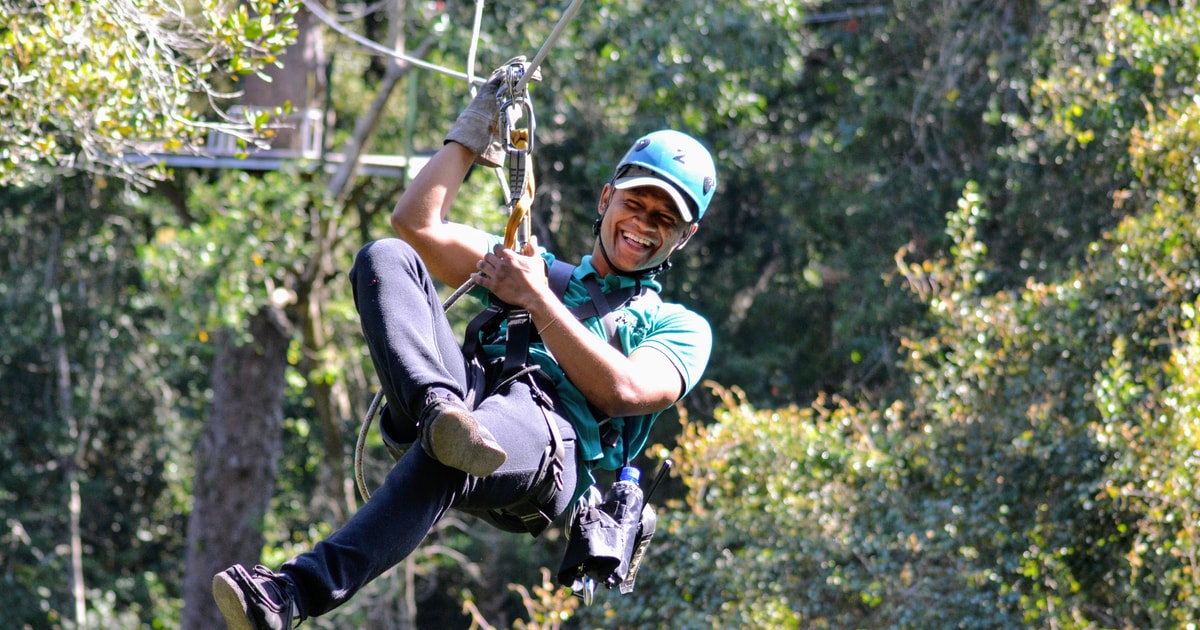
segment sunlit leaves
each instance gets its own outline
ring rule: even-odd
[[[678,453],[689,489],[687,509],[664,517],[670,542],[647,565],[663,567],[645,577],[650,592],[614,605],[608,617],[632,626],[662,612],[686,626],[861,627],[1181,627],[1200,612],[1200,583],[1196,567],[1200,437],[1195,419],[1200,382],[1196,365],[1196,311],[1200,285],[1200,246],[1195,189],[1184,147],[1194,143],[1190,100],[1154,91],[1155,123],[1142,125],[1131,155],[1141,174],[1142,197],[1129,216],[1086,250],[1089,256],[1060,278],[1029,277],[1022,286],[992,291],[987,278],[995,265],[982,229],[992,218],[976,184],[969,183],[945,221],[950,255],[941,260],[900,261],[903,276],[930,309],[922,331],[905,339],[903,368],[912,385],[909,395],[880,412],[872,405],[820,402],[810,408],[760,411],[727,393],[711,427],[688,426]],[[1132,126],[1105,128],[1105,137],[1114,142]],[[739,605],[734,594],[762,602],[761,606]]]
[[[299,4],[291,0],[256,0],[240,3],[205,0],[188,13],[177,3],[142,0],[91,2],[76,0],[43,0],[26,7],[0,6],[0,42],[6,61],[0,65],[0,112],[7,122],[0,131],[0,185],[33,182],[50,173],[80,170],[116,174],[139,182],[164,175],[160,170],[139,168],[121,160],[124,153],[144,153],[166,144],[177,147],[197,145],[207,132],[204,122],[220,122],[220,112],[208,109],[229,96],[217,83],[223,73],[248,74],[274,62],[295,34],[293,18]],[[262,126],[234,124],[246,134],[261,133]]]
[[[866,481],[870,494],[887,490],[872,481],[875,471],[894,467],[893,455],[879,450],[868,422],[884,420],[869,413],[859,418],[844,400],[813,410],[756,410],[746,404],[739,391],[718,391],[724,401],[713,426],[687,425],[675,457],[681,464],[679,473],[689,488],[686,509],[670,511],[659,517],[664,540],[649,559],[633,600],[612,598],[607,618],[630,627],[669,617],[677,627],[739,627],[810,628],[851,626],[864,601],[871,608],[873,580],[851,563],[862,543],[857,522]]]
[[[1163,201],[1150,211],[1129,220],[1093,248],[1094,256],[1078,273],[1056,285],[1030,280],[1022,292],[985,294],[972,282],[981,252],[970,247],[972,204],[960,203],[959,216],[948,219],[957,254],[951,266],[908,275],[916,288],[934,294],[932,313],[943,323],[935,336],[907,341],[915,384],[913,406],[932,420],[929,465],[940,485],[971,507],[961,513],[961,527],[979,553],[971,570],[990,574],[1018,599],[994,604],[1036,626],[1102,618],[1116,625],[1167,627],[1196,615],[1196,582],[1189,557],[1194,549],[1190,525],[1197,511],[1189,493],[1198,480],[1192,462],[1194,428],[1184,409],[1196,384],[1187,363],[1194,340],[1175,331],[1192,329],[1191,305],[1200,290],[1195,208],[1162,191]],[[1172,357],[1167,348],[1183,348]]]

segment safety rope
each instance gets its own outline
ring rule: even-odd
[[[569,23],[576,17],[582,5],[582,0],[572,0],[545,41],[529,64],[512,63],[506,69],[506,77],[497,95],[501,118],[500,136],[505,142],[504,147],[507,157],[508,179],[500,178],[504,187],[509,216],[505,229],[504,246],[510,249],[521,249],[530,240],[532,219],[531,208],[535,187],[532,165],[536,121],[531,100],[528,94],[528,84]],[[473,87],[479,82],[474,75],[474,57],[479,34],[483,0],[477,0],[471,50],[467,74],[461,74],[388,49],[344,29],[312,0],[304,0],[305,6],[317,17],[336,31],[373,50],[403,60],[416,66],[464,79]],[[383,393],[382,387],[375,394],[360,428],[354,456],[355,478],[360,494],[369,501],[371,494],[365,482],[363,458],[371,424],[382,407]],[[443,310],[447,310],[475,285],[469,279],[442,303]],[[525,126],[517,126],[523,119]]]

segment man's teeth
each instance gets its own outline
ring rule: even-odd
[[[623,234],[624,238],[635,242],[643,246],[647,247],[651,247],[652,243],[650,240],[642,238],[632,234],[625,232]]]

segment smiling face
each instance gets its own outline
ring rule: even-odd
[[[599,238],[595,247],[593,263],[602,276],[612,271],[609,264],[625,272],[654,268],[666,260],[695,231],[695,226],[684,221],[676,209],[674,203],[666,193],[654,187],[642,187],[620,190],[606,184],[601,196],[600,211],[602,217]],[[602,255],[601,246],[607,253],[607,259]]]

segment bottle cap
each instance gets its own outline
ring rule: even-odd
[[[638,468],[630,466],[626,466],[620,469],[619,480],[624,481],[632,481],[636,483],[640,482],[640,471]]]

